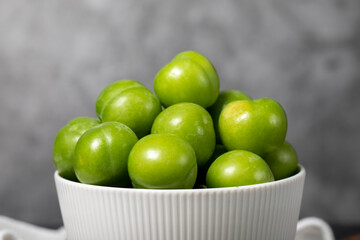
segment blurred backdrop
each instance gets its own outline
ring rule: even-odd
[[[95,101],[100,91],[109,83],[124,78],[141,81],[152,90],[153,79],[158,70],[182,50],[193,50],[201,52],[211,60],[219,73],[222,89],[240,89],[255,98],[269,97],[279,101],[286,110],[288,117],[288,139],[297,150],[300,162],[308,170],[300,217],[316,216],[336,224],[360,224],[360,159],[359,155],[360,133],[360,0],[227,0],[219,1],[197,0],[169,1],[154,0],[124,1],[108,0],[31,0],[0,0],[0,214],[39,225],[56,227],[62,224],[53,178],[52,146],[56,132],[71,119],[78,116],[95,116]]]

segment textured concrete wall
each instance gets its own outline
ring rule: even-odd
[[[297,149],[300,163],[306,167],[308,174],[304,193],[301,217],[315,215],[336,223],[360,223],[359,205],[360,161],[359,155],[360,131],[360,0],[241,0],[208,1],[202,0],[165,1],[155,0],[142,1],[88,0],[0,0],[0,214],[42,225],[57,226],[62,224],[53,180],[52,145],[57,131],[68,121],[77,116],[94,116],[94,106],[96,98],[101,89],[114,80],[129,78],[141,81],[151,89],[153,78],[158,70],[178,52],[191,49],[201,52],[211,59],[219,73],[222,89],[241,89],[254,98],[269,97],[278,100],[287,111],[289,123],[288,139]]]

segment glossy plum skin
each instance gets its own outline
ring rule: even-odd
[[[166,133],[175,135],[190,143],[190,145],[194,148],[196,155],[199,169],[200,168],[205,165],[210,158],[215,148],[215,132],[210,114],[202,107],[193,103],[181,103],[170,106],[157,116],[153,124],[151,132],[153,134],[162,133]]]
[[[264,159],[268,164],[274,175],[276,181],[277,180],[278,180],[286,178],[292,176],[297,171],[298,167],[298,161],[297,154],[295,150],[291,144],[289,142],[285,141],[278,149],[266,155],[265,155]]]
[[[93,118],[87,117],[77,117],[68,122],[64,127],[59,130],[55,138],[53,149],[53,161],[56,168],[61,176],[67,179],[75,181],[77,180],[74,170],[73,165],[75,147],[79,139],[84,132],[90,128],[100,124],[99,120]]]
[[[96,102],[96,111],[98,118],[104,122],[111,121],[116,121],[124,124],[130,127],[136,134],[140,138],[148,134],[149,133],[153,122],[155,118],[162,110],[160,102],[151,91],[146,88],[143,84],[133,80],[124,79],[112,83],[103,89],[99,95]]]
[[[280,104],[274,100],[266,98],[254,100],[242,100],[229,103],[222,111],[219,118],[219,132],[223,143],[227,150],[245,150],[253,152],[263,157],[267,153],[272,152],[282,145],[285,139],[287,131],[287,118],[284,110]]]
[[[123,124],[118,122],[105,122],[88,130],[82,135],[77,144],[75,149],[74,168],[76,175],[80,182],[93,185],[112,186],[127,187],[131,185],[127,169],[127,163],[129,154],[138,139],[135,134],[130,128]]]
[[[205,108],[210,106],[215,103],[219,93],[219,79],[216,70],[208,59],[199,53],[192,51],[186,51],[181,53],[180,53],[170,62],[159,71],[155,77],[154,82],[154,90],[156,95],[164,106],[167,107],[177,103],[186,102],[190,102],[198,104]]]
[[[273,175],[269,167],[265,161],[259,156],[251,152],[242,150],[233,150],[222,155],[215,160],[211,165],[207,173],[206,178],[206,183],[208,188],[227,187],[242,186],[270,182],[274,181]]]
[[[196,180],[197,172],[197,165],[195,152],[189,143],[176,136],[167,134],[151,134],[139,140],[132,149],[129,157],[128,166],[129,175],[131,179],[134,188],[167,189],[188,189],[193,188]]]
[[[216,140],[218,144],[222,143],[219,132],[218,127],[218,123],[220,114],[224,107],[231,102],[238,100],[251,100],[251,97],[241,91],[231,89],[233,90],[226,90],[220,91],[218,98],[214,104],[210,107],[207,109],[211,116],[213,120],[214,127],[216,136]]]

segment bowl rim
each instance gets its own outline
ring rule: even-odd
[[[54,174],[55,183],[56,182],[76,188],[81,188],[90,190],[109,191],[117,191],[121,192],[122,191],[129,192],[156,193],[154,192],[161,193],[185,193],[206,192],[229,191],[235,191],[255,189],[267,187],[268,188],[286,184],[290,184],[292,182],[296,182],[301,179],[305,178],[306,172],[304,167],[299,164],[298,166],[297,173],[287,178],[270,182],[250,185],[230,187],[213,188],[179,189],[151,189],[131,188],[127,188],[108,186],[104,186],[87,184],[73,181],[64,178],[60,176],[59,172],[56,170]]]

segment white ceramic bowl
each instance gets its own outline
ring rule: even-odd
[[[296,229],[300,208],[305,177],[305,169],[300,166],[298,173],[289,178],[269,183],[238,187],[205,189],[171,190],[158,190],[106,187],[89,185],[70,181],[61,177],[55,171],[55,180],[61,211],[68,240],[176,240],[248,240],[252,239],[267,240],[291,240],[295,238]]]

